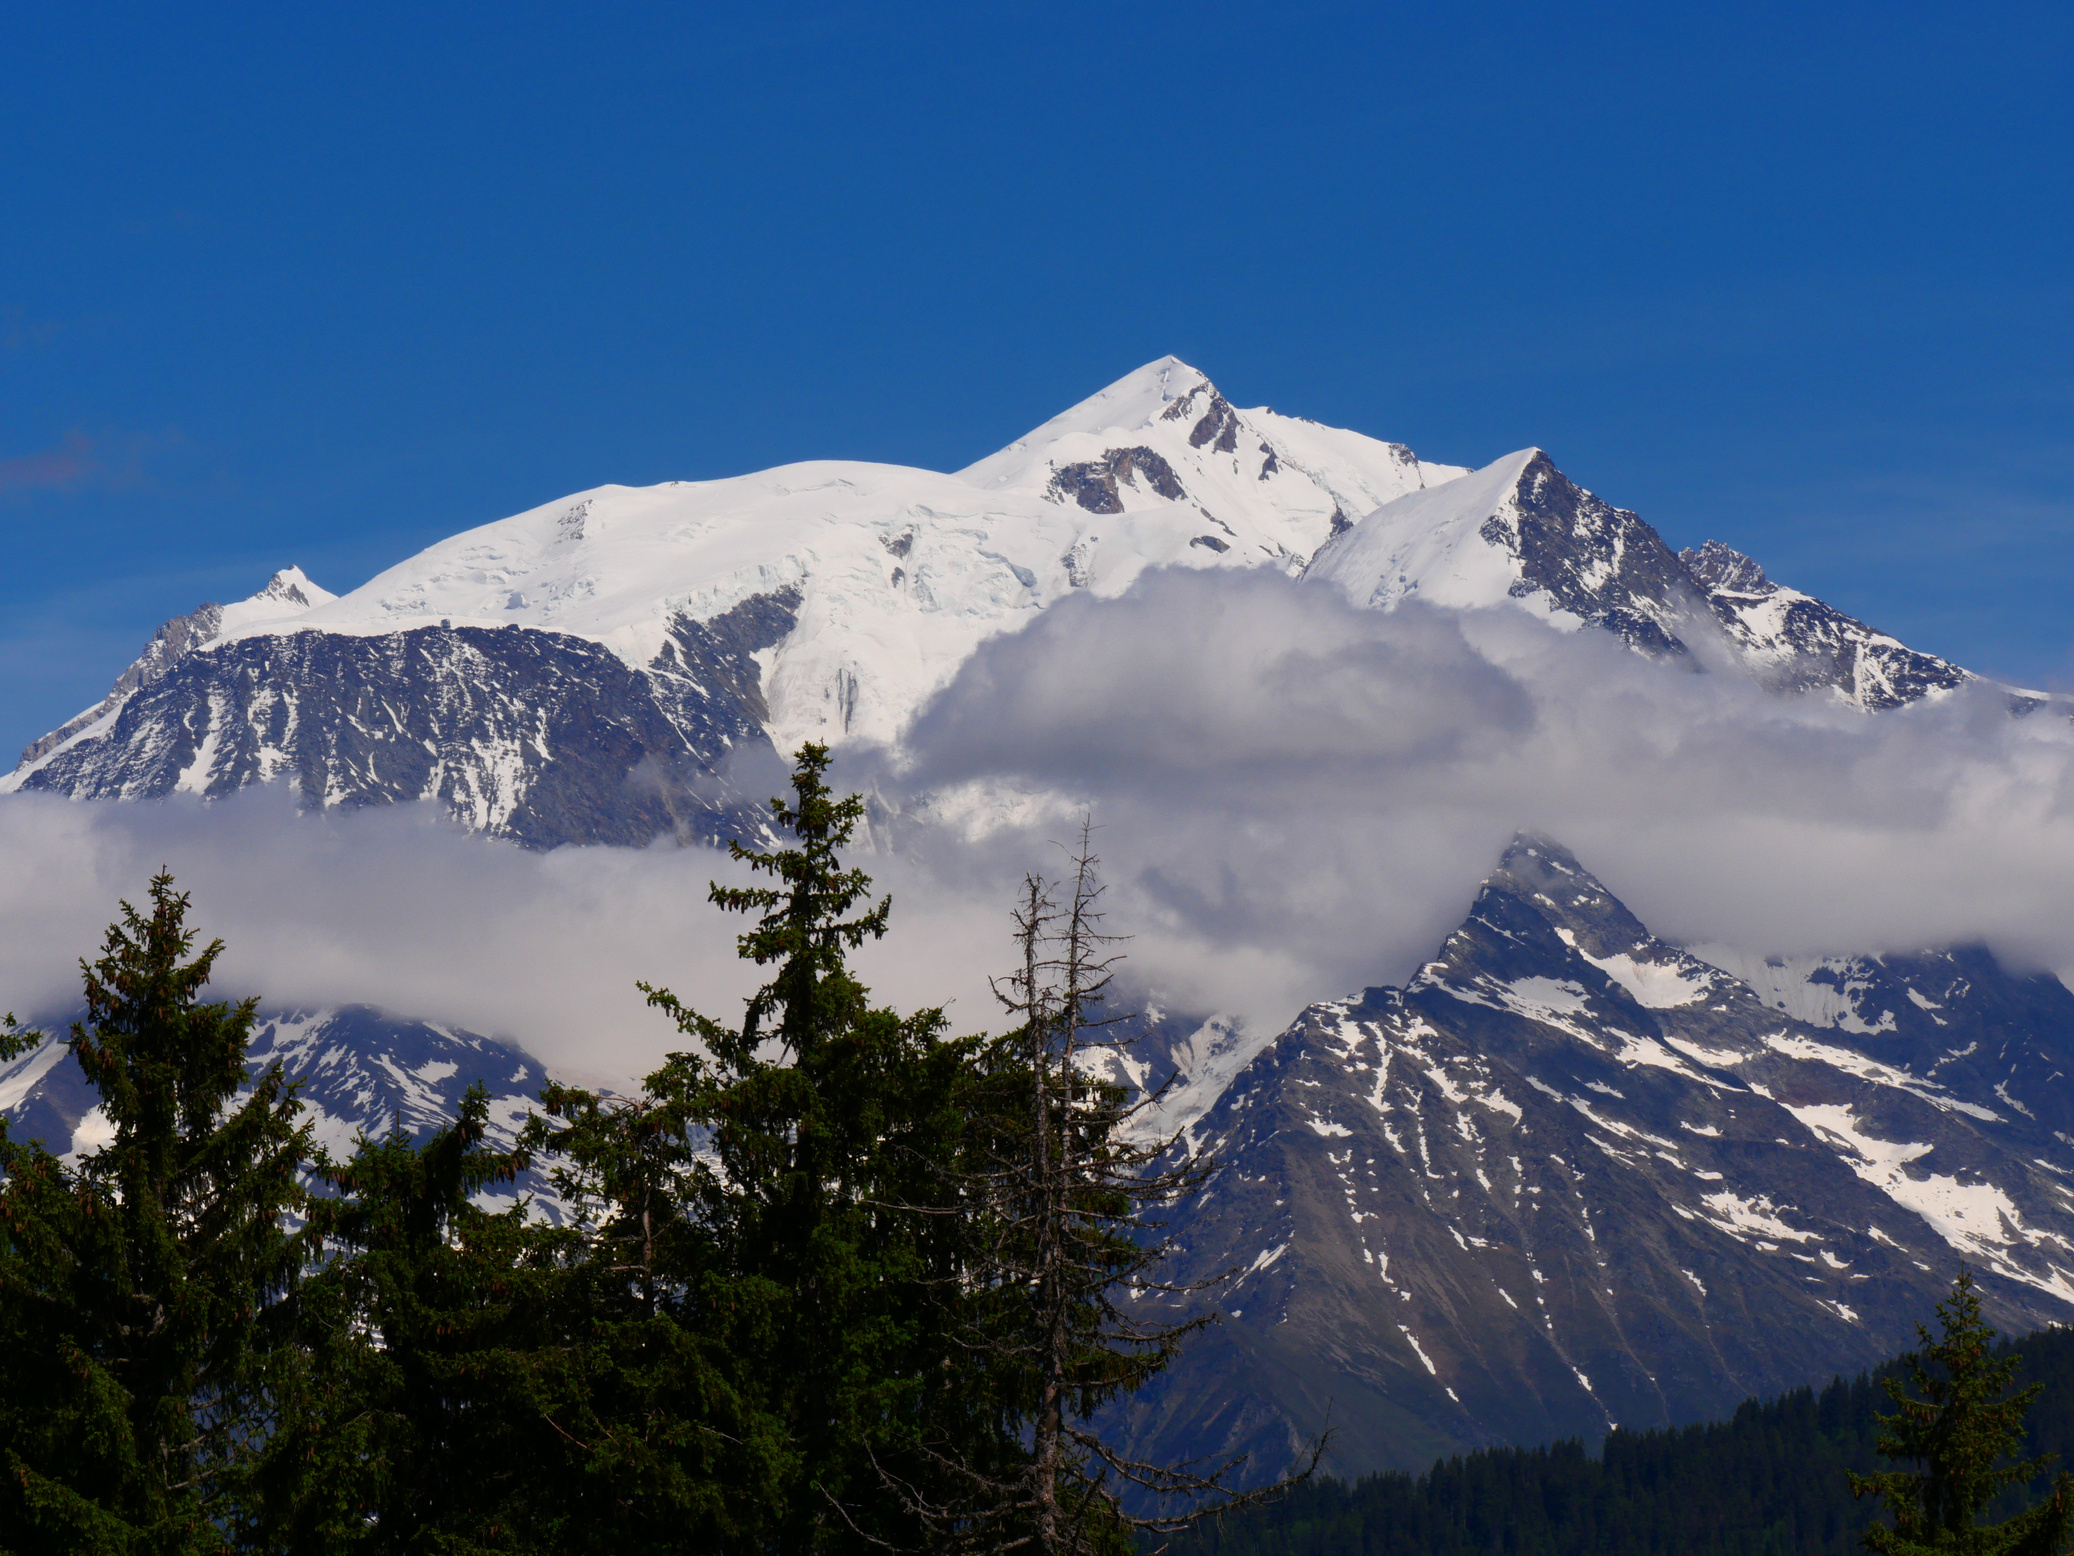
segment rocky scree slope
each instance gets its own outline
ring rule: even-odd
[[[1228,1318],[1128,1414],[1136,1446],[1166,1456],[1249,1452],[1261,1476],[1287,1463],[1297,1440],[1332,1424],[1337,1471],[1418,1467],[1452,1451],[1699,1420],[1761,1395],[1868,1365],[1906,1345],[1963,1258],[1981,1273],[1997,1325],[2019,1331],[2074,1318],[2074,1106],[2068,1074],[2074,998],[2055,978],[2011,976],[1983,949],[1794,965],[1758,963],[1761,988],[1657,939],[1573,859],[1553,844],[1522,839],[1483,886],[1467,919],[1409,983],[1311,1007],[1260,1052],[1188,1127],[1225,1165],[1209,1191],[1174,1212],[1181,1277],[1238,1271],[1217,1298]]]

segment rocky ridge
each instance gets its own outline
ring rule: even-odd
[[[1967,672],[1939,658],[1918,652],[1813,597],[1771,582],[1757,562],[1717,540],[1678,553],[1689,574],[1704,589],[1706,602],[1745,665],[1770,689],[1787,694],[1828,691],[1872,712],[1890,709],[1953,689],[1971,678]]]
[[[222,641],[161,629],[150,670],[89,724],[28,762],[15,787],[86,800],[147,800],[183,792],[217,798],[249,785],[287,779],[310,807],[325,808],[435,799],[465,826],[535,847],[581,844],[645,845],[661,834],[710,844],[763,833],[760,797],[779,764],[761,723],[765,713],[754,656],[789,631],[798,594],[784,589],[745,600],[706,622],[678,617],[651,663],[637,670],[591,640],[536,629],[429,626],[378,636],[312,632],[264,633]],[[212,606],[185,621],[207,625]]]

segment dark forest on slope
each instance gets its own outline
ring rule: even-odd
[[[1486,1451],[1444,1460],[1422,1475],[1384,1474],[1347,1482],[1321,1478],[1268,1505],[1205,1524],[1166,1547],[1172,1556],[1456,1556],[1494,1552],[1532,1556],[1840,1556],[1861,1550],[1860,1535],[1878,1513],[1872,1502],[1853,1502],[1845,1472],[1888,1468],[1876,1452],[1877,1416],[1893,1409],[1878,1380],[1899,1371],[1892,1363],[1874,1373],[1743,1405],[1729,1422],[1634,1433],[1615,1430],[1595,1457],[1579,1442]],[[2045,1477],[1997,1502],[1989,1516],[2003,1518],[2041,1497],[2052,1472],[2074,1461],[2074,1329],[2054,1329],[1997,1345],[1997,1354],[2020,1353],[2019,1383],[2045,1385],[2029,1415],[2029,1452],[2058,1455]]]

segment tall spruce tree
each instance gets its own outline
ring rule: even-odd
[[[148,916],[124,902],[97,961],[82,966],[87,1017],[71,1029],[70,1049],[96,1094],[109,1139],[72,1167],[33,1142],[0,1144],[0,1540],[10,1552],[212,1552],[228,1548],[235,1507],[247,1488],[255,1444],[269,1432],[280,1349],[271,1328],[301,1256],[284,1218],[304,1204],[300,1175],[310,1144],[293,1091],[277,1067],[252,1080],[245,1060],[256,1003],[205,1003],[201,996],[223,947],[217,940],[189,959],[197,934],[185,922],[190,900],[164,872],[151,880]]]
[[[912,1505],[941,1491],[931,1445],[954,1439],[990,1465],[1022,1452],[986,1367],[956,1344],[954,1306],[966,1255],[952,1169],[961,1137],[960,1094],[972,1044],[947,1041],[939,1009],[904,1016],[871,1005],[846,956],[886,931],[891,899],[871,903],[869,877],[838,859],[862,814],[862,801],[829,792],[826,747],[807,744],[796,761],[791,802],[772,800],[773,820],[791,845],[761,851],[736,843],[732,853],[772,885],[711,888],[717,906],[755,918],[737,944],[742,957],[774,970],[733,1029],[696,1013],[662,988],[647,993],[698,1046],[677,1054],[647,1083],[651,1095],[683,1098],[683,1118],[708,1144],[694,1170],[691,1209],[724,1276],[703,1308],[712,1323],[724,1301],[743,1365],[741,1383],[761,1418],[778,1424],[760,1549],[783,1552],[927,1547],[931,1537]]]
[[[2031,1481],[2046,1469],[2046,1456],[2019,1459],[2026,1412],[2043,1385],[2007,1393],[2021,1358],[2014,1353],[1997,1359],[1989,1351],[1996,1332],[1985,1323],[1971,1272],[1962,1264],[1949,1297],[1936,1308],[1942,1333],[1935,1340],[1924,1326],[1917,1326],[1923,1349],[1902,1358],[1908,1378],[1883,1380],[1897,1412],[1882,1417],[1878,1449],[1885,1458],[1922,1465],[1920,1470],[1849,1476],[1853,1496],[1883,1499],[1893,1524],[1872,1526],[1863,1537],[1866,1548],[1890,1556],[2061,1556],[2074,1523],[2074,1478],[2062,1473],[2044,1503],[1997,1526],[1977,1527],[1978,1515],[2004,1489]]]

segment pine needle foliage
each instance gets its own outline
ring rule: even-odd
[[[282,1424],[270,1437],[266,1474],[252,1519],[252,1545],[262,1549],[340,1552],[522,1552],[590,1549],[569,1537],[585,1510],[581,1455],[559,1429],[562,1416],[582,1413],[585,1397],[578,1349],[569,1344],[571,1297],[557,1230],[530,1219],[522,1198],[500,1213],[480,1206],[476,1196],[509,1182],[525,1164],[524,1156],[485,1148],[488,1094],[474,1085],[451,1124],[417,1144],[398,1128],[377,1140],[363,1136],[345,1163],[319,1158],[308,1230],[319,1262],[294,1301],[302,1361]]]
[[[740,1388],[782,1432],[766,1460],[756,1548],[776,1552],[924,1547],[928,1533],[895,1487],[935,1488],[928,1444],[952,1435],[986,1459],[1019,1452],[987,1378],[950,1341],[955,1312],[938,1297],[957,1281],[965,1253],[951,1170],[962,1139],[961,1088],[971,1044],[949,1040],[940,1009],[905,1015],[874,1006],[846,958],[887,931],[891,899],[871,900],[869,876],[839,861],[864,811],[860,798],[836,798],[826,785],[827,748],[809,743],[797,758],[791,800],[772,800],[772,821],[789,843],[763,851],[735,843],[732,855],[771,884],[712,888],[711,901],[754,922],[737,939],[742,958],[773,970],[734,1029],[698,1013],[664,988],[645,991],[696,1046],[672,1055],[644,1088],[702,1141],[685,1188],[687,1209],[719,1272],[703,1298],[704,1323],[734,1326],[729,1348],[741,1361]]]
[[[580,1430],[589,1457],[584,1468],[609,1494],[597,1547],[629,1555],[652,1551],[755,1549],[770,1526],[784,1444],[783,1423],[761,1408],[753,1393],[754,1369],[743,1362],[768,1348],[757,1304],[742,1302],[699,1217],[699,1131],[690,1120],[691,1096],[669,1067],[650,1077],[643,1095],[629,1099],[551,1083],[541,1094],[547,1112],[530,1122],[523,1141],[557,1160],[549,1178],[575,1219],[576,1271],[582,1281],[588,1410]]]
[[[1853,1495],[1881,1498],[1894,1522],[1870,1527],[1863,1538],[1867,1548],[1886,1556],[2061,1556],[2074,1520],[2074,1477],[2060,1475],[2045,1502],[1996,1526],[1980,1527],[1976,1519],[2005,1489],[2031,1481],[2046,1468],[2046,1457],[2015,1458],[2023,1442],[2025,1416],[2043,1385],[2008,1393],[2021,1357],[1990,1352],[1996,1332],[1986,1324],[1971,1272],[1962,1264],[1949,1297],[1936,1308],[1941,1335],[1917,1326],[1923,1349],[1902,1358],[1907,1378],[1884,1380],[1896,1413],[1881,1417],[1880,1454],[1922,1467],[1849,1478]]]
[[[71,1167],[39,1146],[0,1139],[0,1522],[11,1552],[212,1552],[229,1548],[228,1524],[254,1470],[255,1446],[271,1427],[278,1304],[302,1261],[300,1242],[284,1222],[305,1203],[299,1175],[310,1144],[292,1089],[277,1067],[252,1080],[245,1059],[257,1002],[209,1003],[201,998],[223,946],[216,940],[190,958],[198,934],[186,924],[189,900],[163,871],[151,881],[148,913],[124,903],[96,962],[82,964],[87,1017],[72,1028],[69,1048],[98,1097],[109,1140]],[[24,1040],[9,1018],[9,1047]]]

